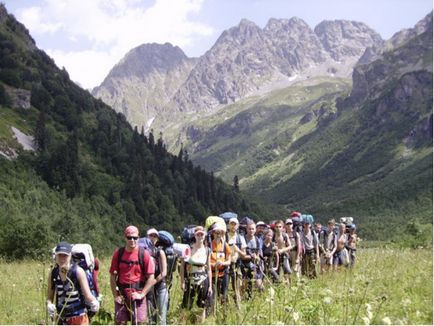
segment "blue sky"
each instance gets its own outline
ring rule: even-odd
[[[385,40],[403,28],[410,28],[432,10],[433,6],[432,0],[252,0],[17,0],[2,0],[9,12],[27,27],[38,46],[51,56],[59,67],[65,67],[73,80],[86,88],[91,88],[100,84],[113,66],[131,49],[142,44],[151,42],[162,43],[169,42],[180,47],[190,57],[202,55],[211,47],[223,31],[238,24],[243,17],[255,22],[259,27],[264,27],[270,18],[290,18],[295,16],[301,18],[313,28],[323,20],[345,19],[363,22],[378,32]]]

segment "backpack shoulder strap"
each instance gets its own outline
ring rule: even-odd
[[[119,275],[120,266],[120,264],[124,251],[125,251],[125,247],[121,247],[118,249],[117,262],[117,271]]]
[[[141,268],[141,269],[143,273],[145,269],[144,264],[144,259],[145,251],[144,247],[139,246],[139,250],[138,257],[139,264]]]

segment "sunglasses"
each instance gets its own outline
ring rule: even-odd
[[[139,237],[135,236],[127,236],[126,238],[129,240],[138,240]]]

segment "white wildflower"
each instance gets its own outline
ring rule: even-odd
[[[273,287],[270,287],[269,290],[269,297],[272,301],[273,300],[275,295],[275,291]]]
[[[293,314],[293,318],[294,322],[297,322],[299,320],[300,316],[298,312],[294,312]]]
[[[362,317],[362,319],[365,325],[369,325],[370,323],[370,319],[367,317]]]
[[[386,325],[391,325],[392,323],[389,317],[385,317],[382,319],[382,323]]]
[[[402,300],[402,304],[403,306],[407,306],[411,304],[411,300],[409,298],[405,298],[407,299]]]
[[[327,305],[330,305],[332,302],[332,298],[330,297],[326,297],[323,299],[323,303]]]

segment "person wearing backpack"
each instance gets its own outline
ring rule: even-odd
[[[190,310],[193,305],[194,299],[197,298],[196,303],[198,307],[203,309],[201,314],[199,317],[199,323],[203,322],[209,313],[209,309],[212,303],[212,295],[213,291],[211,282],[212,276],[210,261],[210,252],[209,248],[205,246],[205,232],[203,226],[196,226],[194,231],[195,239],[192,245],[190,258],[186,261],[181,259],[180,273],[181,289],[183,292],[182,307]]]
[[[139,231],[137,227],[130,225],[124,231],[126,246],[116,249],[112,257],[110,269],[110,284],[115,303],[115,322],[118,324],[124,324],[130,321],[135,324],[147,322],[147,302],[145,299],[147,294],[152,288],[155,282],[154,274],[155,270],[154,264],[148,251],[138,245]]]
[[[346,248],[348,239],[348,236],[346,232],[346,224],[344,223],[340,223],[339,225],[337,237],[337,241],[336,250],[333,256],[333,263],[334,271],[336,271],[342,266],[347,266],[349,263],[349,259],[348,252]]]
[[[242,283],[241,260],[245,255],[246,244],[244,236],[238,233],[238,229],[239,223],[237,218],[234,217],[229,220],[228,226],[227,241],[230,247],[231,251],[231,263],[229,269],[229,281],[232,285],[232,289],[234,293],[234,300],[238,309],[240,309],[240,305],[241,299],[240,294],[240,290]]]
[[[155,271],[154,275],[155,279],[155,283],[153,287],[153,290],[149,292],[149,298],[152,304],[152,307],[156,307],[159,325],[166,325],[166,321],[168,305],[169,296],[168,291],[166,284],[167,266],[167,261],[165,252],[160,248],[156,246],[159,239],[159,232],[154,228],[152,228],[147,231],[147,237],[150,239],[154,246],[152,249],[151,256],[154,260],[155,267]],[[153,320],[153,322],[157,322],[157,320]]]
[[[326,230],[321,230],[319,237],[320,255],[320,259],[321,273],[328,271],[333,264],[333,256],[336,250],[337,244],[337,236],[335,232],[335,224],[336,224],[334,219],[330,219],[327,224],[328,226]]]
[[[349,228],[350,229],[349,231],[347,245],[347,249],[349,250],[350,260],[350,268],[354,267],[356,260],[356,255],[358,238],[356,232],[356,226],[355,224],[351,224]]]
[[[294,228],[294,223],[292,218],[288,218],[285,223],[286,234],[288,235],[291,244],[290,257],[290,262],[291,270],[294,271],[297,278],[300,278],[301,270],[302,247],[300,240],[300,234]],[[291,277],[290,280],[291,283]]]
[[[252,295],[253,281],[254,278],[257,288],[261,291],[263,290],[263,286],[262,281],[263,275],[262,254],[261,245],[259,239],[255,236],[256,228],[256,224],[252,221],[247,224],[246,231],[245,239],[247,247],[246,248],[246,255],[242,259],[243,288],[243,292],[247,292],[247,298],[251,299]]]
[[[303,246],[302,270],[302,274],[307,276],[310,278],[316,278],[317,276],[316,268],[316,264],[319,260],[319,253],[318,238],[312,227],[311,223],[306,220],[303,223],[303,230],[301,234],[301,242]]]
[[[279,273],[278,275],[279,267],[279,259],[278,248],[274,241],[273,243],[274,233],[272,229],[266,229],[263,234],[262,252],[263,256],[262,258],[264,262],[264,276],[271,277],[273,282],[279,282]]]
[[[210,230],[212,239],[209,245],[211,251],[210,264],[212,272],[212,280],[214,296],[215,296],[214,304],[217,304],[217,296],[219,296],[222,304],[226,304],[228,285],[229,277],[228,273],[228,269],[231,263],[231,250],[228,244],[225,240],[225,230],[219,223],[215,223]]]
[[[71,256],[72,246],[66,242],[60,242],[55,249],[55,259],[56,265],[49,274],[48,278],[47,305],[47,309],[48,313],[55,323],[59,324],[78,325],[88,325],[89,321],[88,312],[86,306],[86,302],[89,307],[89,312],[96,313],[99,309],[99,302],[91,293],[85,271],[79,266],[71,262]],[[53,303],[54,297],[56,297],[55,303]]]
[[[290,256],[291,245],[288,234],[284,231],[284,223],[281,219],[275,222],[275,232],[273,237],[273,241],[276,245],[278,249],[277,254],[278,252],[279,258],[279,263],[277,271],[277,275],[281,274],[280,273],[280,268],[282,268],[285,277],[288,284],[290,283],[290,279],[291,269],[289,259],[290,261]]]

